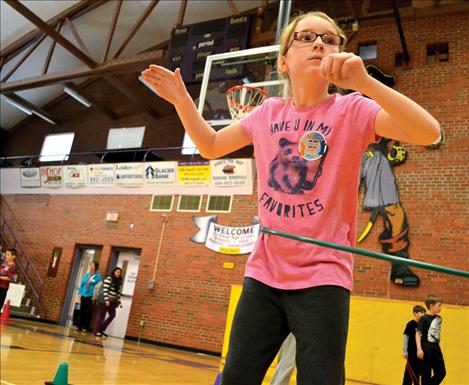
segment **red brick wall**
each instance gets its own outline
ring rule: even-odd
[[[104,246],[101,262],[103,267],[107,266],[112,246],[142,248],[142,256],[128,332],[132,336],[138,336],[138,321],[146,320],[143,338],[210,351],[221,351],[230,286],[241,283],[246,256],[226,256],[212,252],[203,246],[189,241],[189,237],[197,231],[191,220],[193,214],[171,213],[166,227],[156,279],[156,290],[148,290],[162,224],[162,215],[149,211],[151,196],[3,196],[2,211],[14,226],[28,253],[33,256],[44,277],[52,248],[56,246],[64,248],[57,278],[46,278],[45,318],[59,320],[76,244],[95,244]],[[359,42],[376,40],[379,46],[377,63],[384,71],[398,75],[397,89],[420,103],[439,119],[446,134],[446,142],[437,150],[404,144],[409,153],[406,163],[395,168],[402,203],[406,211],[410,227],[411,258],[452,267],[469,270],[468,174],[469,142],[467,138],[469,102],[469,21],[468,13],[462,13],[403,22],[411,59],[410,66],[394,68],[394,53],[401,51],[397,28],[393,22],[377,26],[363,26],[348,48],[353,51]],[[446,303],[469,305],[469,280],[422,270],[413,269],[421,277],[421,285],[418,289],[398,287],[388,281],[389,263],[357,256],[355,273],[355,294],[360,295],[421,301],[430,293],[441,295]],[[218,223],[229,226],[248,225],[256,212],[256,197],[235,197],[231,214],[219,214]],[[426,43],[449,42],[449,62],[426,64]],[[372,232],[360,247],[381,252],[377,238],[383,225],[378,221]],[[106,224],[105,219],[106,210],[119,210],[119,224]],[[154,128],[158,133],[173,132],[174,119],[166,118],[167,123]],[[77,126],[78,119],[66,124],[79,127],[85,137],[89,126],[96,127],[96,121]],[[369,217],[369,213],[360,211],[358,229],[362,230]],[[20,151],[21,129],[13,139],[15,152],[28,153]],[[235,262],[235,270],[223,270],[222,263]],[[139,114],[127,119],[129,123],[137,123]],[[25,148],[33,150],[39,145],[27,142]],[[91,147],[89,142],[80,144],[80,150]],[[130,223],[137,225],[131,231]]]

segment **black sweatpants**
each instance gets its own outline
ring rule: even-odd
[[[285,338],[291,331],[295,336],[297,343],[296,363],[297,367],[297,385],[343,385],[345,381],[344,365],[349,315],[350,291],[337,286],[323,286],[297,290],[282,290],[273,288],[251,278],[245,278],[242,293],[236,309],[231,332],[228,352],[221,382],[222,385],[261,385],[265,374]]]
[[[90,326],[90,322],[92,317],[92,297],[87,297],[81,296],[80,309],[78,327],[80,329],[89,331],[91,330]]]
[[[446,375],[445,365],[442,353],[440,348],[438,344],[423,344],[422,346],[424,353],[424,357],[422,369],[422,385],[439,385],[443,380]],[[431,375],[433,370],[433,376]]]

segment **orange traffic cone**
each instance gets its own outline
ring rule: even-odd
[[[0,322],[1,324],[5,324],[9,323],[10,319],[10,300],[7,300],[4,306],[3,311],[0,317]]]

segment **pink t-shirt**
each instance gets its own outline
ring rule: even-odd
[[[368,144],[378,140],[374,130],[375,117],[381,106],[356,92],[345,96],[334,94],[317,106],[300,108],[293,105],[291,99],[270,98],[240,121],[243,130],[251,139],[254,146],[258,180],[258,195],[259,217],[261,225],[271,229],[349,246],[355,246],[358,185],[361,157]],[[351,253],[340,251],[261,232],[254,249],[247,262],[245,275],[260,281],[272,287],[283,289],[297,289],[334,284],[352,290],[353,257]]]

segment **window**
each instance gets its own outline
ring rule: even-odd
[[[61,161],[68,160],[74,137],[74,133],[64,133],[62,134],[57,134],[47,135],[44,140],[41,151],[41,155],[39,161],[43,162],[56,161]]]
[[[375,43],[369,43],[361,45],[360,45],[358,49],[359,55],[363,60],[369,60],[376,59],[377,57],[377,44]]]
[[[442,43],[437,43],[427,44],[427,62],[442,62],[449,61],[449,47],[447,42],[440,42]]]
[[[184,212],[200,212],[202,200],[202,196],[200,195],[182,195],[179,197],[178,208],[177,206],[177,211]]]
[[[208,197],[207,202],[206,208],[206,212],[227,212],[227,213],[231,212],[232,198],[232,196],[217,196],[213,195]]]
[[[150,208],[150,211],[164,212],[168,212],[172,211],[174,196],[172,195],[153,195]]]

